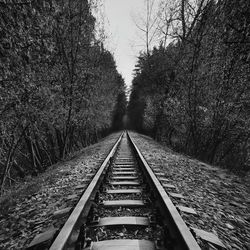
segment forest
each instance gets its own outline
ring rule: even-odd
[[[1,1],[0,6],[0,187],[3,192],[8,185],[15,183],[16,178],[22,178],[27,175],[35,175],[46,170],[47,167],[63,159],[83,147],[95,142],[100,138],[108,134],[113,128],[118,129],[121,124],[119,118],[126,107],[125,87],[123,78],[117,71],[115,61],[111,52],[104,48],[102,36],[93,13],[98,6],[98,1],[78,0],[71,1],[47,0],[23,0],[19,1]]]
[[[124,80],[117,68],[114,56],[104,45],[105,34],[93,13],[100,7],[100,0],[75,0],[22,0],[18,1],[1,1],[0,6],[0,184],[1,192],[21,178],[43,172],[50,166],[91,144],[113,131],[123,129],[125,119],[127,127],[149,135],[173,149],[209,163],[219,165],[236,171],[249,170],[250,162],[250,39],[250,2],[246,0],[178,0],[160,1],[157,11],[153,11],[155,0],[145,0],[146,10],[144,22],[136,24],[144,37],[144,48],[138,57],[131,89],[130,97],[126,96],[126,88]]]
[[[250,0],[207,0],[191,1],[185,0],[171,1],[162,1],[156,15],[153,14],[154,1],[148,0],[144,22],[136,24],[144,36],[145,49],[139,55],[134,75],[128,109],[128,114],[130,122],[130,127],[147,134],[169,146],[176,151],[184,153],[206,162],[222,166],[235,171],[250,170],[250,86]],[[151,46],[154,39],[158,40],[158,46]]]

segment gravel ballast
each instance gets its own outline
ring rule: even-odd
[[[181,193],[186,199],[180,199],[171,198],[176,205],[184,205],[195,209],[198,215],[192,215],[181,213],[182,217],[189,227],[199,228],[213,233],[217,235],[228,249],[250,250],[250,213],[249,209],[250,205],[250,178],[249,174],[242,176],[237,175],[224,169],[206,164],[197,160],[193,160],[188,157],[174,152],[170,149],[156,142],[152,138],[132,132],[130,134],[150,166],[161,170],[169,181],[168,182],[176,187],[175,193]]]
[[[250,201],[250,178],[249,173],[242,177],[220,168],[212,166],[177,153],[146,136],[131,132],[130,134],[150,166],[159,172],[164,173],[166,177],[158,176],[158,178],[166,178],[168,183],[177,187],[168,191],[184,195],[185,199],[171,198],[174,204],[195,209],[197,215],[180,212],[188,226],[212,232],[219,237],[228,249],[250,250],[250,213],[249,209]],[[25,182],[20,183],[14,187],[6,194],[0,198],[0,250],[25,249],[37,234],[60,227],[64,224],[69,214],[76,203],[113,145],[121,133],[115,133],[103,139],[98,143],[84,149],[72,159],[52,166],[44,173],[37,177],[27,178]],[[132,215],[130,209],[125,209],[121,211],[111,209],[109,214],[101,214],[106,216],[125,215]],[[142,215],[142,208],[133,214],[137,216]],[[124,232],[117,231],[118,236]]]
[[[54,228],[60,228],[66,221],[72,209],[79,199],[102,162],[118,138],[121,133],[114,133],[95,144],[81,150],[73,159],[59,163],[48,168],[46,172],[36,177],[31,177],[24,182],[20,183],[14,187],[6,194],[0,197],[0,249],[7,250],[25,249],[36,235]]]

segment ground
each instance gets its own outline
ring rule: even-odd
[[[182,194],[187,198],[180,203],[193,208],[198,212],[198,216],[189,216],[182,214],[185,221],[190,226],[213,232],[218,235],[228,249],[250,249],[250,215],[249,211],[250,199],[250,178],[248,173],[244,176],[239,176],[217,167],[211,166],[188,157],[174,152],[168,148],[159,144],[150,138],[136,133],[131,133],[134,139],[150,166],[156,166],[162,169],[171,183],[177,187],[177,191]],[[22,249],[29,244],[35,235],[48,229],[54,227],[60,227],[66,220],[59,215],[55,216],[54,211],[72,207],[85,189],[87,181],[91,179],[91,173],[95,173],[96,171],[118,137],[120,133],[115,133],[105,138],[98,143],[82,150],[73,159],[52,166],[43,174],[38,177],[29,178],[15,187],[0,199],[0,249],[6,250],[17,249]]]
[[[182,214],[185,221],[190,226],[215,233],[221,239],[228,249],[250,250],[250,174],[245,174],[240,176],[221,168],[209,165],[174,152],[168,148],[161,145],[150,138],[133,132],[132,136],[150,166],[157,166],[165,173],[171,184],[176,186],[179,194],[180,193],[187,198],[180,203],[193,208],[197,211],[198,216],[189,216]]]
[[[6,194],[0,198],[0,250],[25,249],[36,235],[53,227],[57,228],[63,225],[66,219],[59,215],[54,215],[55,211],[74,206],[81,194],[86,188],[87,181],[91,178],[90,174],[95,172],[121,133],[115,133],[105,138],[98,143],[84,149],[77,153],[72,159],[52,166],[44,173],[37,177],[27,178],[25,182],[20,183]]]

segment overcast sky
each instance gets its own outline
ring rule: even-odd
[[[107,42],[108,49],[110,49],[114,54],[117,65],[118,70],[122,75],[125,80],[125,82],[128,86],[131,85],[132,79],[132,75],[134,67],[136,63],[136,56],[138,56],[140,50],[142,50],[143,41],[139,36],[139,32],[133,20],[139,13],[143,14],[144,6],[144,0],[104,0],[104,4],[106,17],[106,30],[109,35],[109,38]]]

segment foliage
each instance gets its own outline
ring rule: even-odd
[[[135,128],[150,133],[157,139],[164,141],[176,149],[194,156],[211,163],[223,165],[236,170],[249,169],[250,151],[249,138],[250,134],[249,125],[249,105],[250,95],[249,91],[250,61],[250,11],[249,1],[231,1],[225,0],[216,2],[216,1],[199,1],[196,8],[192,8],[195,13],[190,14],[189,1],[178,1],[174,9],[168,10],[170,14],[175,13],[175,18],[171,25],[173,41],[167,46],[162,46],[166,40],[148,54],[141,54],[138,59],[129,107],[129,115],[131,126],[141,124]],[[141,109],[134,106],[136,102],[144,103]]]
[[[86,0],[78,0],[74,1],[66,0],[45,0],[41,1],[23,1],[19,3],[0,3],[0,171],[2,191],[8,180],[10,184],[16,176],[24,176],[28,174],[36,174],[45,170],[50,165],[65,157],[71,152],[96,140],[110,130],[112,123],[112,118],[118,95],[124,91],[124,83],[116,69],[115,62],[111,53],[104,48],[101,41],[97,40],[95,36],[95,19],[92,13],[93,6]]]

